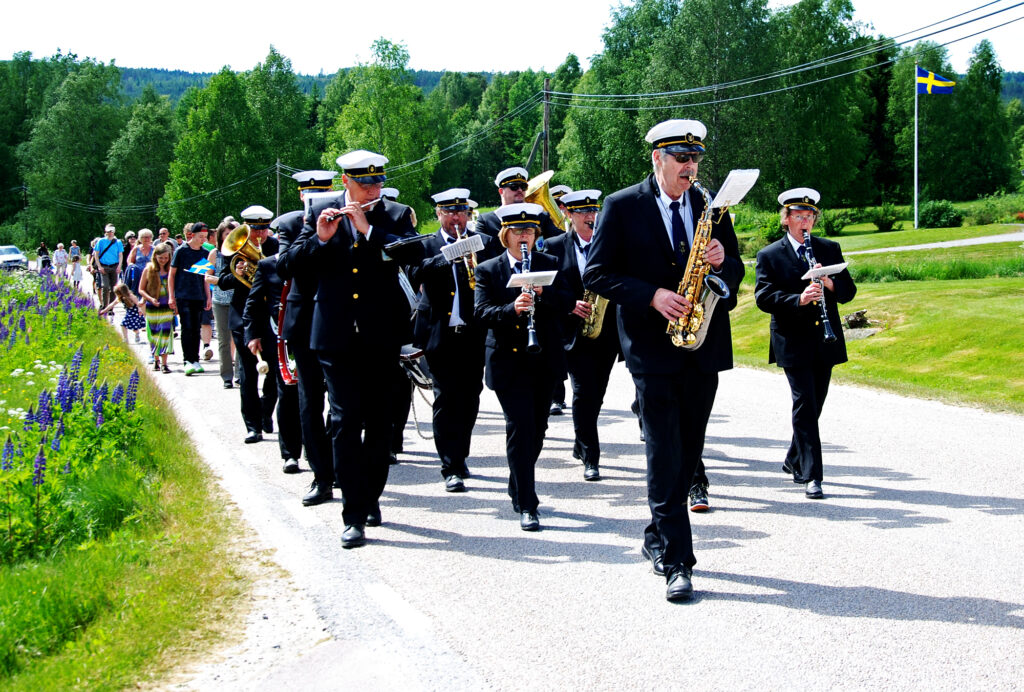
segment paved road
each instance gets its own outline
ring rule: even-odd
[[[1019,242],[1024,241],[1024,230],[1003,234],[922,244],[881,248],[848,252],[844,253],[846,256],[862,254],[871,254],[906,251],[955,247],[1011,242]]]
[[[476,429],[467,494],[445,494],[432,445],[407,427],[406,448],[382,498],[385,526],[368,530],[368,546],[342,551],[340,500],[310,509],[298,502],[312,475],[281,475],[275,442],[244,446],[237,390],[224,391],[215,370],[186,380],[178,363],[174,374],[155,376],[259,542],[288,573],[259,585],[244,641],[175,677],[173,688],[507,690],[539,689],[770,688],[1020,689],[1024,644],[1024,483],[1019,465],[1024,419],[835,385],[821,423],[825,445],[825,501],[811,501],[779,470],[787,443],[789,394],[782,372],[738,369],[724,374],[706,445],[713,511],[694,518],[696,600],[679,606],[664,601],[665,584],[640,557],[641,533],[647,520],[643,452],[629,405],[634,392],[627,372],[617,365],[602,422],[604,481],[585,484],[581,466],[571,459],[571,418],[554,418],[537,472],[543,531],[522,533],[505,493],[504,426],[496,400],[487,389]],[[417,401],[421,420],[428,408]]]

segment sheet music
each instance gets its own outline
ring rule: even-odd
[[[506,286],[508,288],[520,288],[527,286],[541,287],[550,285],[553,283],[558,272],[555,270],[550,271],[527,272],[516,274],[512,274]]]
[[[474,235],[457,241],[453,243],[442,246],[441,251],[443,255],[448,262],[452,262],[470,253],[482,251],[484,247],[483,241],[479,235]]]
[[[712,208],[719,208],[733,206],[741,201],[757,181],[760,173],[759,169],[734,169],[729,174],[712,203]]]
[[[847,261],[842,263],[836,264],[810,269],[800,278],[805,279],[816,279],[825,276],[830,276],[838,273],[844,270],[848,265]]]

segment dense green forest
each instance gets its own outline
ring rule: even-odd
[[[920,97],[920,187],[924,200],[966,200],[1019,188],[1024,160],[1024,114],[1019,97],[1006,101],[1002,94],[1022,87],[1019,73],[1005,75],[988,41],[977,43],[965,75],[953,72],[944,46],[926,42],[910,44],[863,33],[849,0],[805,0],[773,10],[766,0],[639,0],[615,10],[603,35],[604,47],[585,72],[571,53],[553,73],[416,73],[404,46],[382,38],[372,43],[370,61],[327,77],[295,75],[289,59],[271,48],[265,60],[247,71],[197,75],[169,70],[132,70],[64,54],[40,59],[24,52],[0,65],[0,241],[32,246],[40,238],[88,237],[110,220],[123,229],[164,225],[176,229],[197,218],[213,224],[255,202],[275,208],[279,173],[313,167],[333,167],[337,155],[361,147],[390,157],[389,180],[424,219],[430,212],[429,193],[455,186],[467,186],[482,205],[497,203],[493,174],[509,165],[524,165],[546,133],[555,182],[612,191],[641,180],[650,170],[650,153],[642,137],[652,124],[671,117],[698,118],[709,127],[709,152],[700,175],[713,188],[731,168],[760,168],[761,178],[748,200],[768,210],[779,190],[803,184],[819,188],[828,207],[907,203],[912,197],[914,63],[958,81],[952,94]],[[299,206],[291,181],[284,177],[281,211]],[[543,101],[550,106],[549,132],[542,133]],[[542,171],[540,154],[529,165],[531,176]]]

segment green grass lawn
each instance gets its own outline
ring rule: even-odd
[[[1024,280],[1016,277],[949,281],[911,281],[859,284],[857,299],[839,309],[842,315],[866,308],[868,317],[883,324],[884,331],[867,339],[848,342],[849,362],[835,368],[835,381],[878,387],[905,395],[942,400],[951,403],[977,405],[994,410],[1024,413],[1024,351],[1021,347],[1021,326],[1024,322]],[[750,279],[741,286],[739,304],[732,314],[734,354],[739,365],[776,368],[767,365],[769,316],[756,308]]]
[[[1024,226],[1009,224],[998,224],[941,229],[913,229],[880,233],[870,224],[859,224],[845,228],[841,236],[835,238],[841,245],[844,253],[864,250],[903,246],[972,238],[1016,232],[1022,230]],[[862,226],[870,227],[858,230]]]
[[[867,281],[876,282],[899,280],[953,279],[963,279],[997,277],[1024,277],[1024,242],[1007,242],[960,247],[854,255],[847,258],[854,280],[860,283]]]

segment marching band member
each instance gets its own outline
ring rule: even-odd
[[[278,274],[277,267],[278,257],[274,255],[259,261],[254,278],[245,303],[242,321],[244,340],[249,353],[266,362],[269,369],[265,377],[275,381],[278,394],[276,412],[279,448],[283,462],[283,472],[290,474],[300,472],[298,460],[302,454],[303,442],[300,418],[297,386],[285,384],[279,365],[276,335],[273,326],[278,317],[283,284]]]
[[[572,412],[575,435],[573,456],[584,463],[584,479],[590,481],[600,480],[599,464],[600,452],[597,423],[611,370],[620,353],[620,349],[613,305],[608,305],[597,338],[588,338],[581,334],[584,322],[590,318],[595,305],[584,300],[585,289],[582,277],[592,245],[596,215],[600,209],[598,200],[601,194],[600,190],[583,190],[567,193],[561,197],[571,224],[570,231],[547,242],[546,251],[557,258],[559,271],[568,285],[575,302],[571,312],[564,316],[562,333],[565,344],[567,365],[573,389]]]
[[[298,238],[303,226],[304,208],[280,215],[271,225],[277,229],[280,246],[277,262],[277,272],[280,278],[291,282],[285,305],[285,311],[279,337],[287,341],[295,362],[299,416],[306,457],[314,476],[309,490],[302,498],[302,505],[310,506],[331,500],[333,496],[332,488],[335,478],[334,459],[324,419],[325,398],[326,390],[323,371],[319,360],[310,345],[310,338],[317,281],[315,277],[307,273],[293,272],[291,262],[292,254],[287,251]],[[304,202],[307,194],[331,190],[337,172],[324,170],[309,170],[296,173],[291,177],[297,181],[300,200]]]
[[[478,412],[483,382],[485,328],[479,325],[473,314],[475,281],[470,281],[470,270],[475,274],[476,264],[497,255],[501,250],[496,238],[466,230],[471,210],[468,189],[455,188],[432,195],[441,227],[437,233],[423,243],[426,259],[409,273],[413,288],[421,287],[413,344],[423,349],[433,381],[433,426],[434,442],[441,461],[441,472],[447,492],[463,492],[469,473],[466,461],[470,451],[471,437]],[[440,249],[462,238],[477,236],[484,242],[484,249],[472,257],[449,263]]]
[[[541,230],[542,206],[525,203],[505,205],[496,211],[502,225],[497,237],[507,251],[481,264],[476,271],[475,317],[489,329],[486,339],[486,385],[495,391],[506,420],[506,449],[510,473],[508,491],[514,509],[520,516],[520,526],[525,531],[539,530],[538,500],[535,490],[535,465],[542,449],[553,382],[562,367],[563,352],[557,319],[572,308],[572,300],[558,276],[552,285],[530,291],[506,287],[511,276],[524,270],[524,258],[519,244],[527,243],[531,271],[557,270],[557,262],[552,256],[531,251]],[[532,336],[540,347],[540,352],[532,352],[528,347]]]
[[[563,415],[566,407],[566,402],[565,381],[569,375],[567,371],[561,374],[557,381],[553,390],[551,407],[549,411],[550,415]],[[565,219],[569,219],[569,214],[562,199],[565,194],[573,192],[572,188],[564,184],[554,186],[549,188],[549,194],[556,204]],[[547,252],[546,246],[543,250]]]
[[[229,323],[239,361],[241,412],[247,431],[244,443],[254,443],[262,440],[262,432],[273,433],[272,418],[277,401],[277,380],[273,373],[264,379],[262,399],[259,392],[259,376],[257,370],[257,358],[248,348],[244,333],[243,314],[250,288],[233,273],[228,262],[218,277],[218,287],[224,290],[233,290]],[[249,226],[249,242],[259,247],[264,255],[277,253],[278,241],[266,235],[274,213],[260,205],[252,205],[242,212],[243,221]],[[239,272],[244,271],[246,262],[242,260],[235,264]]]
[[[495,179],[502,207],[513,204],[524,203],[526,193],[529,183],[527,169],[520,167],[511,167],[499,172]],[[501,218],[497,210],[483,214],[479,218],[476,230],[496,237],[501,229]],[[540,217],[541,236],[545,239],[558,235],[564,232],[555,225],[548,214],[542,210]]]
[[[637,389],[646,441],[648,496],[652,519],[646,530],[642,554],[651,561],[656,574],[664,573],[667,581],[666,599],[675,601],[692,597],[691,569],[696,562],[685,499],[692,486],[706,494],[706,489],[694,484],[694,473],[703,451],[705,432],[718,384],[718,372],[732,367],[730,326],[728,312],[735,304],[735,297],[718,306],[710,322],[707,336],[701,348],[691,352],[675,347],[666,333],[667,322],[690,312],[692,305],[677,292],[697,224],[705,205],[703,196],[690,185],[705,151],[706,127],[695,120],[669,120],[652,127],[645,139],[653,145],[651,157],[654,171],[643,182],[611,194],[605,201],[584,275],[584,286],[616,303],[621,346]],[[735,295],[745,270],[729,215],[715,218],[704,258]]]
[[[391,431],[390,404],[398,393],[389,374],[398,361],[401,345],[409,340],[410,305],[398,281],[399,261],[418,264],[421,248],[411,243],[404,252],[393,251],[397,261],[384,254],[384,246],[414,235],[409,207],[380,198],[387,157],[361,149],[338,157],[345,192],[337,198],[318,200],[309,207],[300,237],[288,250],[293,275],[308,273],[317,277],[317,290],[309,340],[324,370],[330,407],[332,447],[344,503],[342,547],[349,548],[365,545],[365,526],[380,523],[378,500],[386,483],[390,459],[389,444]]]
[[[793,436],[783,467],[784,471],[792,474],[795,483],[805,484],[805,496],[814,500],[823,498],[821,485],[823,474],[821,445],[818,422],[828,390],[833,366],[848,361],[837,304],[852,301],[857,290],[847,269],[817,281],[802,279],[813,259],[815,267],[843,263],[843,258],[839,243],[809,234],[819,215],[819,193],[811,188],[796,188],[779,194],[781,222],[788,232],[780,240],[762,249],[757,255],[755,297],[756,304],[763,311],[771,314],[769,360],[784,369],[792,394],[792,416]]]

